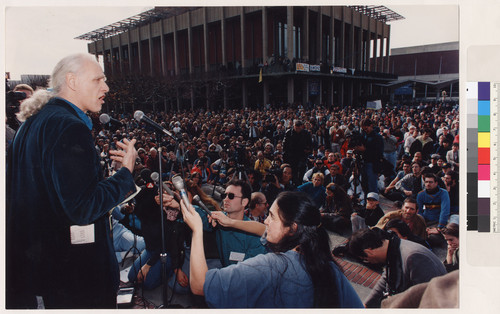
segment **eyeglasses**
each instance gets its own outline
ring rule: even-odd
[[[241,196],[237,196],[233,193],[224,193],[222,194],[221,195],[222,199],[225,199],[227,197],[231,200],[233,200],[235,197],[240,198],[244,198]]]

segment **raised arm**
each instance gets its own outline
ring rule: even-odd
[[[248,221],[241,220],[237,220],[227,217],[224,212],[217,211],[213,211],[211,216],[212,222],[214,221],[218,223],[224,227],[230,227],[260,236],[262,236],[266,229],[265,225],[259,222],[255,221],[247,220]]]
[[[191,254],[190,257],[190,287],[193,294],[200,295],[204,295],[203,287],[205,282],[205,277],[208,269],[204,252],[203,239],[203,224],[201,218],[192,205],[186,206],[182,200],[181,203],[181,208],[184,220],[192,230]]]

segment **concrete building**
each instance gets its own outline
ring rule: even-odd
[[[410,47],[391,49],[390,72],[398,76],[398,80],[392,82],[388,84],[382,84],[380,85],[389,88],[392,100],[399,101],[418,101],[425,100],[430,101],[441,100],[458,100],[459,94],[459,42],[444,43]]]
[[[201,107],[213,109],[300,103],[322,104],[327,106],[362,105],[369,99],[389,98],[389,89],[383,86],[398,78],[390,72],[390,26],[387,22],[404,18],[384,6],[283,6],[277,7],[159,7],[77,37],[89,41],[88,52],[103,57],[106,76],[115,80],[137,77],[148,77],[162,82],[155,101],[176,102],[171,106],[181,110]]]

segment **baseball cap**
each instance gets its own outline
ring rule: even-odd
[[[379,197],[378,193],[372,192],[370,192],[369,194],[368,192],[367,199],[376,199],[374,200],[379,201]]]

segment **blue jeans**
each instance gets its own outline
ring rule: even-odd
[[[372,163],[366,162],[364,165],[363,170],[364,174],[363,178],[365,178],[367,182],[366,181],[367,192],[366,190],[366,195],[371,192],[373,192],[378,193],[378,176],[374,169],[374,164]]]
[[[142,236],[136,236],[128,229],[119,223],[113,226],[113,243],[116,254],[117,260],[119,262],[123,261],[122,260],[121,252],[126,252],[131,249],[134,244],[134,235],[136,238],[136,245],[137,251],[131,252],[131,254],[140,253],[145,249],[145,244],[144,240]]]
[[[190,286],[184,287],[180,286],[176,281],[176,274],[174,273],[168,282],[169,287],[173,289],[174,293],[185,294],[189,293],[190,289]],[[191,248],[185,248],[185,257],[183,265],[181,269],[186,275],[189,279],[190,273],[190,254]],[[206,259],[208,270],[215,268],[222,268],[222,265],[219,259]],[[175,291],[174,288],[174,283],[175,285]]]
[[[393,170],[395,170],[397,159],[397,154],[395,150],[394,152],[386,153],[384,151],[383,155],[386,160],[392,164],[393,168]]]
[[[150,290],[156,288],[162,284],[162,264],[160,258],[150,269],[143,284],[143,288],[146,290]],[[146,249],[134,262],[128,274],[128,278],[130,282],[135,282],[138,274],[142,267],[152,257],[151,252]],[[167,277],[168,279],[173,273],[171,260],[169,255],[167,253],[167,257],[165,265],[166,269]]]

